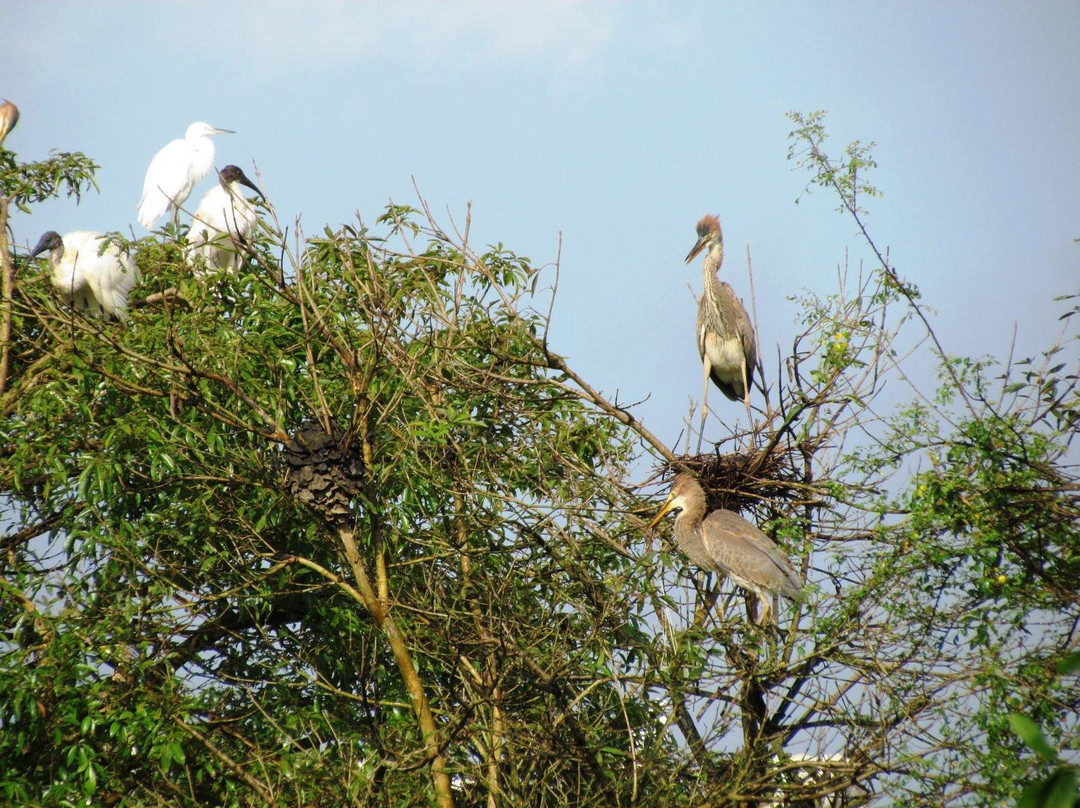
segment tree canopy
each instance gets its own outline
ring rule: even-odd
[[[114,234],[142,270],[128,321],[110,322],[65,308],[36,264],[8,246],[7,207],[88,190],[96,166],[77,152],[31,165],[0,149],[0,230],[5,241],[4,360],[0,368],[0,489],[3,493],[0,667],[0,801],[24,805],[489,805],[1001,805],[1059,766],[1065,783],[1077,741],[1076,623],[1080,615],[1080,484],[1069,452],[1079,416],[1075,296],[1060,300],[1065,336],[1035,358],[951,357],[937,339],[918,290],[892,267],[863,224],[873,144],[829,156],[822,114],[794,115],[791,155],[859,226],[876,267],[802,296],[800,334],[773,369],[752,432],[727,434],[707,456],[681,456],[548,347],[553,275],[501,244],[480,247],[424,210],[392,205],[369,227],[357,221],[291,242],[267,205],[238,271],[196,275],[183,259],[183,227],[132,242]],[[755,604],[731,583],[693,569],[666,537],[644,530],[658,503],[639,489],[652,471],[695,470],[718,506],[738,508],[784,547],[809,585],[775,631],[750,621]],[[914,353],[929,354],[941,369],[936,390],[882,393]]]

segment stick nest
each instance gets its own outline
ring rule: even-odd
[[[665,464],[665,475],[673,475],[684,470],[692,472],[706,493],[707,513],[720,507],[734,511],[759,510],[768,503],[801,504],[820,501],[823,494],[802,482],[798,467],[802,458],[789,449],[776,446],[769,450],[722,454],[717,453],[679,456],[677,464]]]

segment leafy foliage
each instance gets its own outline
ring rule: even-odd
[[[182,263],[183,228],[128,244],[144,276],[127,323],[107,323],[67,310],[24,257],[8,308],[10,370],[0,395],[0,484],[5,504],[0,609],[0,800],[23,805],[722,805],[991,804],[1063,796],[1074,781],[1079,691],[1073,673],[1052,674],[1077,646],[1079,485],[1068,461],[1078,405],[1074,340],[1008,366],[946,356],[929,326],[916,289],[888,264],[863,227],[871,148],[854,143],[839,160],[826,154],[823,115],[795,116],[792,155],[855,217],[878,264],[867,276],[802,300],[802,331],[772,379],[755,433],[722,440],[741,505],[797,559],[810,586],[777,634],[752,624],[739,589],[688,568],[683,558],[644,532],[647,512],[630,481],[643,456],[681,462],[632,413],[610,402],[547,346],[547,317],[533,308],[540,272],[502,244],[477,250],[419,210],[393,205],[369,227],[359,222],[287,243],[270,207],[239,271],[196,276]],[[5,163],[0,181],[6,200],[28,203],[92,184],[92,162],[74,155],[63,165]],[[904,357],[922,346],[934,351],[942,369],[938,390],[896,397]]]

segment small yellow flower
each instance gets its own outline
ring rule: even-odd
[[[1007,576],[1004,574],[999,574],[996,579],[998,584],[1001,585],[1005,584],[1007,580]]]

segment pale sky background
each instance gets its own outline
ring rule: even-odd
[[[562,233],[562,276],[551,341],[589,381],[626,402],[652,397],[635,411],[660,438],[673,442],[702,381],[692,333],[695,304],[687,285],[701,291],[700,260],[682,265],[702,213],[720,214],[728,250],[723,275],[747,299],[745,249],[750,244],[766,370],[775,374],[776,344],[789,349],[797,310],[786,296],[805,287],[826,295],[836,288],[836,268],[850,246],[851,264],[870,257],[834,198],[820,189],[794,205],[810,175],[786,161],[789,110],[825,109],[834,153],[852,140],[875,141],[879,168],[870,179],[886,196],[870,202],[869,227],[904,277],[919,286],[948,352],[1004,357],[1016,323],[1020,357],[1051,344],[1064,306],[1051,298],[1080,288],[1080,84],[1080,2],[971,2],[679,3],[468,0],[442,3],[0,2],[0,94],[19,105],[23,118],[5,144],[25,160],[45,157],[51,149],[82,151],[99,163],[100,194],[43,205],[11,219],[16,241],[25,250],[46,230],[119,230],[144,235],[134,210],[151,156],[197,119],[238,133],[216,138],[218,167],[235,162],[251,175],[254,160],[283,223],[300,214],[309,236],[361,216],[372,224],[388,200],[416,205],[412,177],[444,224],[447,206],[460,221],[472,200],[474,244],[501,242],[540,265],[553,261]],[[746,418],[714,390],[711,398],[724,418]],[[191,196],[192,208],[214,180],[208,177]]]

